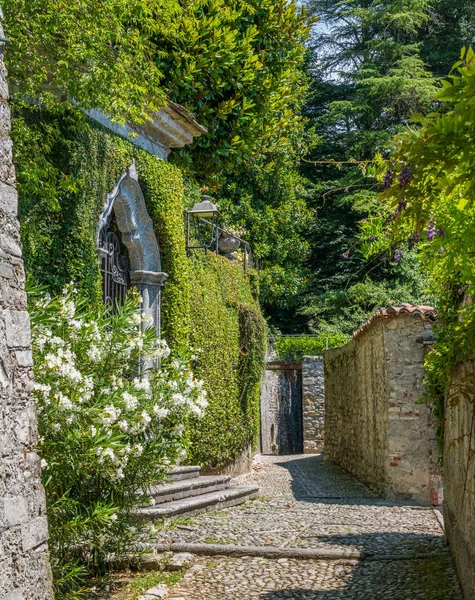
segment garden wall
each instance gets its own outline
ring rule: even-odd
[[[34,449],[37,439],[36,416],[34,404],[30,394],[32,389],[32,361],[29,317],[26,308],[26,295],[24,289],[24,274],[17,216],[17,196],[10,138],[10,114],[8,104],[8,90],[2,50],[0,56],[0,403],[1,413],[0,436],[0,597],[10,600],[45,600],[52,597],[51,578],[47,548],[48,528],[45,513],[45,497],[40,481],[40,460]],[[4,35],[0,23],[0,36]]]
[[[380,311],[358,330],[351,341],[343,347],[325,351],[325,458],[338,464],[387,498],[414,501],[421,504],[441,504],[441,478],[437,470],[437,448],[431,413],[427,406],[417,402],[422,393],[423,366],[426,346],[431,340],[432,323],[435,319],[434,311],[428,307],[403,306]]]
[[[446,404],[445,410],[444,471],[445,479],[444,483],[445,491],[444,514],[446,536],[455,562],[465,598],[470,599],[475,597],[475,483],[474,450],[475,444],[473,427],[475,395],[473,391],[473,382],[475,378],[475,363],[464,363],[456,366]]]
[[[153,221],[160,248],[162,268],[169,276],[162,293],[162,334],[176,353],[191,352],[196,355],[195,372],[204,381],[208,393],[209,407],[204,420],[191,423],[189,428],[190,448],[189,460],[214,470],[232,467],[234,461],[249,453],[249,447],[257,448],[259,429],[259,387],[263,370],[266,339],[265,324],[260,311],[252,269],[246,276],[239,265],[201,250],[187,256],[184,227],[184,209],[190,207],[200,196],[199,186],[184,181],[183,173],[175,166],[148,153],[78,113],[59,106],[54,113],[19,104],[15,107],[14,134],[18,140],[16,155],[20,196],[20,218],[25,248],[25,268],[34,281],[47,286],[53,293],[59,292],[66,283],[73,281],[81,294],[94,304],[102,301],[101,283],[95,236],[97,223],[107,195],[111,191],[126,168],[134,161],[149,214]]]

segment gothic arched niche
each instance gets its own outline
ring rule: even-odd
[[[119,302],[123,301],[129,285],[137,286],[142,298],[142,312],[152,317],[157,333],[160,333],[160,289],[168,275],[161,270],[160,252],[152,221],[147,211],[144,197],[139,184],[135,165],[133,162],[119,180],[115,188],[108,195],[96,232],[96,244],[101,262],[101,269],[103,276],[104,302],[114,301],[114,296]],[[107,292],[112,292],[112,297],[108,296]]]

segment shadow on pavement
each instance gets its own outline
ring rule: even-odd
[[[323,454],[308,455],[290,460],[275,461],[275,464],[288,470],[292,478],[291,489],[296,501],[324,504],[337,504],[341,502],[348,504],[364,504],[369,505],[373,504],[385,506],[417,506],[414,502],[402,500],[394,502],[385,500],[371,490],[364,484],[338,466],[324,460]]]

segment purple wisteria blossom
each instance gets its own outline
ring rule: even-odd
[[[445,236],[446,233],[444,229],[440,227],[437,230],[437,234],[440,238],[441,237]]]
[[[377,236],[373,235],[369,237],[367,241],[373,243],[371,242],[375,242],[377,238],[375,237]]]
[[[398,263],[402,260],[403,256],[402,252],[400,249],[396,249],[393,258],[394,262]]]
[[[383,182],[383,186],[385,190],[390,188],[393,182],[393,174],[390,168],[388,168],[384,176]]]
[[[411,181],[412,173],[412,169],[411,169],[404,164],[400,173],[398,176],[399,184],[401,189],[405,188],[410,182]]]
[[[432,217],[430,217],[427,230],[427,238],[431,243],[435,237],[436,231],[436,226],[434,221]]]
[[[347,251],[341,254],[341,258],[345,260],[348,260],[350,252],[350,250],[347,250]]]
[[[442,254],[445,253],[446,249],[445,251],[445,248],[441,247],[438,251],[438,254]]]
[[[414,232],[411,237],[411,241],[414,245],[415,244],[419,243],[420,239],[420,235],[418,232]]]

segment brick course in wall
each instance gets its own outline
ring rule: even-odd
[[[442,499],[442,483],[438,468],[437,450],[431,412],[428,406],[418,401],[422,393],[424,355],[432,337],[433,310],[428,307],[405,307],[381,311],[359,330],[351,341],[343,347],[325,351],[325,458],[338,464],[369,485],[372,489],[390,499],[414,501],[423,504],[440,504]]]
[[[45,497],[40,481],[40,460],[34,449],[37,439],[35,407],[31,396],[32,384],[32,364],[30,328],[24,288],[24,274],[17,216],[17,200],[11,141],[9,136],[11,121],[8,103],[8,89],[3,58],[4,44],[0,44],[0,404],[1,410],[0,443],[0,600],[43,600],[52,598],[51,580],[47,546],[48,531],[45,513]],[[4,35],[0,23],[0,36]]]

